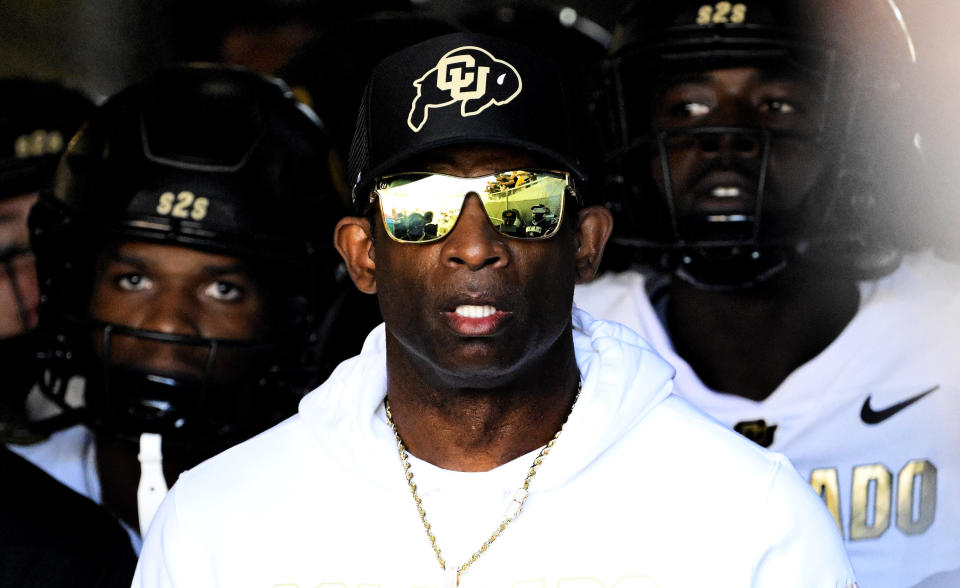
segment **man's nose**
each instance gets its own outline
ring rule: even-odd
[[[175,287],[163,288],[144,305],[137,319],[137,324],[128,325],[146,330],[170,334],[187,335],[200,335],[200,329],[196,317],[198,304],[189,293]]]
[[[504,243],[505,238],[494,228],[477,194],[471,194],[466,197],[463,208],[454,228],[443,241],[442,258],[444,264],[450,267],[464,266],[474,271],[488,267],[506,267],[510,262],[510,252]]]
[[[718,109],[709,117],[704,126],[717,127],[716,131],[703,133],[699,136],[698,144],[701,151],[708,154],[718,156],[735,156],[743,158],[751,158],[760,156],[763,140],[763,133],[753,113],[752,106],[745,104],[737,103],[728,105]]]
[[[39,290],[33,254],[23,255],[16,263],[5,262],[1,269],[5,274],[0,281],[8,281],[13,294],[15,309],[21,323],[22,330],[26,331],[35,327],[37,322],[37,306],[39,302]]]
[[[728,130],[705,133],[699,136],[698,144],[701,151],[711,156],[726,157],[754,158],[760,155],[762,142],[762,135],[754,131],[744,130],[732,130]]]

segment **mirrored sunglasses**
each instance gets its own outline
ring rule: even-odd
[[[474,194],[478,196],[489,219],[496,230],[507,237],[522,239],[546,239],[557,233],[563,218],[567,189],[573,193],[569,173],[534,169],[504,171],[485,176],[468,178],[423,172],[415,172],[384,176],[375,180],[371,201],[375,196],[378,200],[386,233],[394,240],[405,243],[423,243],[439,240],[452,231],[460,215],[467,196]]]

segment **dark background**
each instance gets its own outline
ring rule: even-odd
[[[312,25],[320,27],[345,15],[346,11],[361,12],[378,8],[412,6],[417,10],[454,18],[464,10],[472,10],[486,3],[466,0],[429,0],[411,4],[395,0],[356,0],[332,2],[309,0],[236,0],[232,2],[200,0],[1,0],[0,5],[0,76],[25,74],[45,78],[58,78],[100,96],[108,95],[144,76],[160,65],[185,58],[197,61],[229,22],[245,19],[270,25],[280,15],[301,11]],[[622,3],[618,0],[572,0],[564,3],[604,27],[611,28]],[[530,5],[550,5],[546,2],[524,2]]]
[[[215,59],[212,48],[224,30],[234,24],[271,26],[291,14],[305,15],[308,27],[318,29],[352,12],[411,6],[420,11],[451,17],[481,6],[504,6],[504,0],[354,0],[343,1],[313,0],[0,0],[0,76],[25,74],[43,78],[58,78],[102,98],[137,80],[164,64],[185,59]],[[960,39],[954,34],[960,18],[960,2],[935,0],[875,0],[899,7],[914,39],[925,78],[920,93],[944,93],[945,110],[929,113],[939,119],[937,127],[958,117],[952,109],[954,92],[960,87]],[[530,6],[567,6],[609,31],[627,0],[569,0],[565,2],[522,0],[514,4]],[[293,36],[306,32],[293,30]]]
[[[228,60],[272,73],[306,38],[348,16],[386,9],[408,9],[449,18],[484,7],[504,6],[505,0],[173,0],[0,0],[0,76],[23,75],[58,79],[83,89],[100,100],[170,62]],[[955,191],[960,179],[957,155],[960,151],[960,111],[957,97],[960,86],[960,39],[955,32],[960,19],[960,2],[953,0],[871,0],[900,11],[916,46],[917,76],[905,81],[918,128],[917,143],[923,143],[930,166],[926,175],[940,202],[948,202],[950,212],[938,215],[947,232],[960,233],[960,198]],[[560,3],[543,0],[520,0],[513,3],[522,7],[549,7],[555,15],[563,5],[574,9],[599,38],[610,33],[627,0],[568,0]]]

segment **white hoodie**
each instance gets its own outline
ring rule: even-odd
[[[629,587],[847,587],[855,583],[835,527],[819,499],[783,457],[756,447],[671,394],[673,370],[643,340],[618,324],[599,321],[574,310],[574,342],[584,387],[562,434],[533,479],[524,511],[461,578],[460,586],[544,588]],[[319,586],[422,588],[452,585],[456,569],[494,531],[536,452],[483,473],[452,472],[411,458],[412,469],[427,516],[448,564],[442,573],[416,510],[382,406],[386,388],[386,357],[383,325],[370,334],[360,355],[341,364],[327,382],[303,399],[297,416],[182,475],[149,529],[133,586],[315,588]]]
[[[788,376],[766,400],[755,401],[710,389],[676,351],[647,293],[648,279],[636,272],[612,273],[576,289],[576,303],[597,317],[619,321],[638,333],[676,368],[676,393],[731,428],[760,424],[770,448],[787,456],[804,478],[824,497],[846,539],[846,549],[860,582],[867,588],[905,588],[941,572],[960,568],[960,368],[960,264],[939,260],[930,251],[907,256],[897,271],[876,281],[860,282],[860,306],[856,315],[828,347]]]

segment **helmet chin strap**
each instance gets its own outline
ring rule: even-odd
[[[140,448],[138,456],[141,471],[137,494],[140,536],[145,536],[149,526],[168,490],[162,467],[162,435],[154,433],[141,433],[140,438]]]
[[[701,252],[693,252],[683,255],[682,259],[677,261],[674,272],[678,277],[702,290],[727,292],[752,288],[768,280],[785,269],[790,262],[785,251],[749,249],[733,255],[727,254],[716,256]]]

